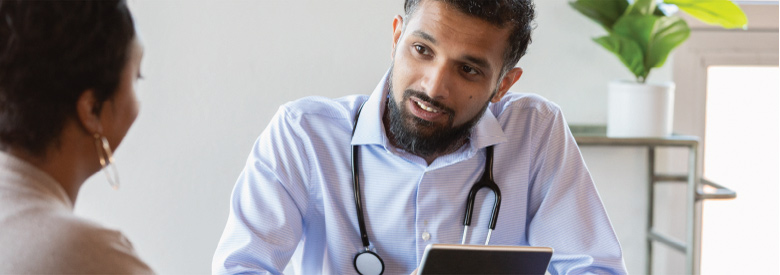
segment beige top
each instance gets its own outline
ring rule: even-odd
[[[148,274],[153,272],[136,254],[131,244],[119,231],[111,230],[74,215],[73,206],[64,189],[49,175],[33,166],[4,152],[0,152],[0,274],[59,274],[63,273],[94,274]]]

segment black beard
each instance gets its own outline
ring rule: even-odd
[[[387,109],[384,121],[389,124],[389,137],[394,145],[413,154],[424,158],[453,151],[462,145],[470,135],[472,128],[481,118],[487,108],[489,101],[485,103],[481,111],[461,126],[453,127],[454,110],[430,98],[424,93],[408,89],[404,91],[402,102],[407,102],[412,95],[430,104],[446,111],[449,116],[447,125],[437,125],[432,122],[421,119],[411,114],[405,103],[400,108],[393,98],[392,73],[387,81],[390,95],[387,99]]]

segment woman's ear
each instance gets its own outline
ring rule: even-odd
[[[83,92],[78,99],[76,108],[79,124],[91,135],[98,133],[102,133],[102,127],[99,116],[101,109],[97,100],[93,89],[88,89]]]

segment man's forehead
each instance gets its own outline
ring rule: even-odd
[[[480,12],[472,13],[474,12],[473,8],[481,9],[480,1],[490,1],[488,0],[471,0],[477,2],[471,5],[464,5],[442,0],[421,0],[416,4],[415,4],[410,13],[405,14],[404,23],[407,23],[421,14],[421,10],[424,10],[424,13],[445,12],[459,15],[465,18],[473,18],[490,24],[499,29],[509,27],[506,23],[506,19],[500,19],[499,11],[485,12],[487,13]],[[422,8],[431,5],[440,7],[442,8],[435,11],[431,9]],[[459,1],[453,1],[459,3]],[[491,14],[492,16],[486,15]]]
[[[449,31],[463,33],[470,33],[475,36],[488,32],[493,32],[508,39],[511,29],[510,27],[498,25],[482,18],[466,13],[445,1],[433,0],[421,1],[413,13],[404,18],[404,28],[414,25],[411,31],[420,30],[424,30],[429,38],[437,39],[433,37],[431,28],[449,28]]]

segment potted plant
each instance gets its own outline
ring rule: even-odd
[[[569,3],[573,8],[602,26],[609,34],[592,39],[597,43],[616,55],[621,61],[636,77],[636,81],[612,81],[609,85],[607,135],[611,137],[663,137],[671,135],[674,92],[674,83],[648,83],[647,78],[652,69],[660,67],[664,64],[671,51],[685,41],[690,36],[690,29],[687,24],[681,17],[672,14],[679,9],[695,18],[709,24],[719,25],[725,28],[746,28],[747,18],[740,8],[729,0],[634,0],[632,4],[627,0],[577,0]]]

